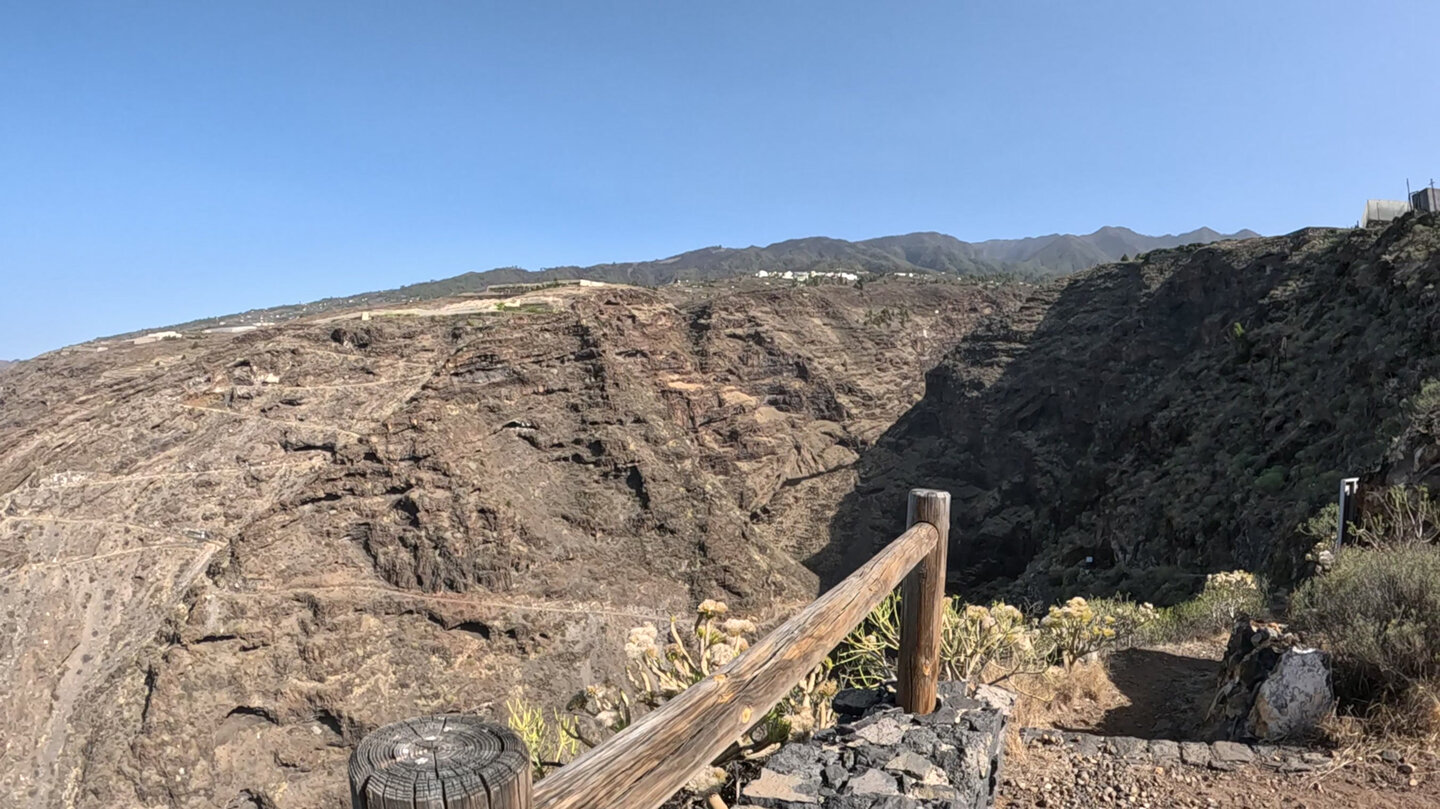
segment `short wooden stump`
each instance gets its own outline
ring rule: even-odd
[[[350,759],[349,772],[353,809],[529,809],[532,784],[529,755],[522,740],[508,728],[487,723],[474,716],[453,714],[415,718],[383,726],[363,738]]]

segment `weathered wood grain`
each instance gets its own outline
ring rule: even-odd
[[[690,688],[615,736],[542,780],[535,788],[535,809],[655,809],[672,796],[701,768],[712,761],[770,710],[801,678],[822,661],[871,610],[898,585],[922,558],[932,557],[943,528],[923,522],[915,524],[862,567],[761,640],[725,668]]]
[[[948,492],[915,488],[908,494],[907,525],[928,524],[937,527],[939,535],[932,550],[915,567],[904,581],[901,597],[900,647],[897,677],[897,702],[907,713],[928,714],[935,710],[940,666],[941,635],[943,627],[950,513],[950,496]]]
[[[353,809],[531,809],[531,785],[530,757],[523,742],[509,728],[488,724],[473,716],[454,714],[416,718],[383,726],[361,740],[350,760],[349,771]]]

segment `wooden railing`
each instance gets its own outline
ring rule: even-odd
[[[909,494],[907,530],[859,569],[759,641],[723,669],[697,683],[532,787],[525,746],[506,728],[485,724],[470,716],[427,717],[383,727],[363,739],[350,762],[353,809],[459,809],[656,809],[751,728],[851,632],[903,580],[897,696],[900,706],[912,713],[930,713],[936,703],[949,522],[949,493],[918,488]]]

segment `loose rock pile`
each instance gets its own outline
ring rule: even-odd
[[[941,708],[927,716],[904,714],[887,694],[870,691],[842,691],[833,701],[843,720],[837,727],[819,732],[808,742],[787,745],[766,762],[758,777],[744,787],[741,794],[749,806],[770,809],[825,807],[832,809],[923,809],[927,807],[986,807],[992,805],[999,780],[1010,701],[996,691],[985,691],[977,698],[966,697],[963,683],[943,683],[940,688]]]
[[[1242,620],[1237,625],[1229,641],[1222,665],[1216,696],[1211,708],[1211,717],[1219,721],[1225,734],[1231,739],[1272,741],[1303,738],[1313,732],[1316,726],[1335,708],[1328,655],[1316,649],[1301,648],[1297,637],[1280,624]]]

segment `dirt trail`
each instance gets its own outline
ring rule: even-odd
[[[1411,774],[1401,774],[1396,767],[1378,762],[1359,762],[1313,772],[1284,774],[1252,765],[1225,772],[1186,765],[1158,766],[1151,762],[1127,761],[1108,754],[1085,756],[1065,748],[1031,747],[1019,755],[1008,755],[996,805],[997,809],[1088,809],[1101,806],[1122,806],[1140,809],[1165,809],[1173,807],[1240,809],[1432,809],[1440,804],[1440,773],[1432,760]]]
[[[1357,754],[1318,747],[1283,747],[1243,746],[1225,748],[1245,761],[1217,760],[1214,747],[1203,744],[1222,738],[1205,720],[1214,691],[1225,639],[1214,638],[1187,643],[1119,651],[1105,661],[1110,680],[1093,688],[1093,697],[1056,711],[1041,725],[1069,734],[1062,743],[1052,735],[1026,733],[1008,751],[997,807],[1001,809],[1113,806],[1145,807],[1227,807],[1235,809],[1268,809],[1275,806],[1311,809],[1407,809],[1440,805],[1440,759],[1430,756],[1396,763],[1353,758]],[[1132,736],[1139,751],[1122,750],[1106,739]],[[1173,745],[1168,753],[1155,753],[1156,743]]]
[[[1128,703],[1109,706],[1092,726],[1066,728],[1074,730],[1086,730],[1108,736],[1133,736],[1137,738],[1209,741],[1219,738],[1205,723],[1224,650],[1224,640],[1213,639],[1151,649],[1134,648],[1117,652],[1106,662],[1111,681]]]

